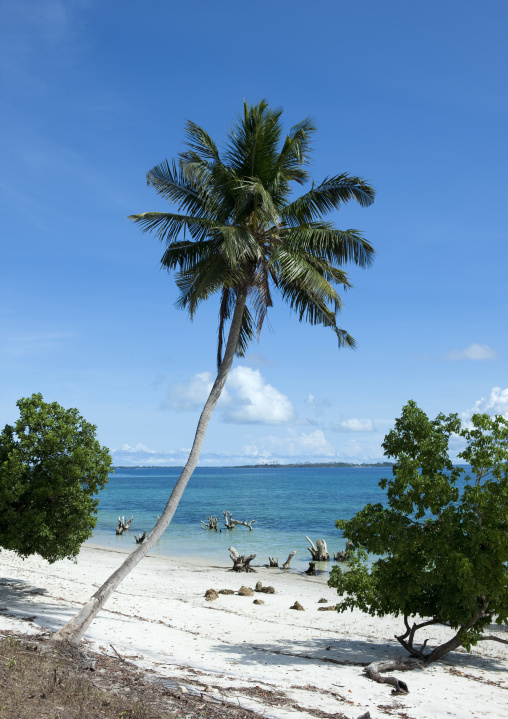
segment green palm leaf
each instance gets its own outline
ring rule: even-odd
[[[336,317],[343,304],[338,289],[348,289],[351,285],[343,266],[352,263],[365,268],[373,262],[374,248],[357,229],[341,230],[322,218],[353,199],[365,208],[374,202],[375,191],[364,179],[344,173],[331,175],[296,199],[291,198],[293,183],[304,184],[308,179],[307,167],[311,156],[311,141],[316,128],[311,118],[305,118],[284,135],[281,109],[270,109],[265,100],[256,105],[245,104],[228,135],[224,152],[220,152],[216,144],[204,129],[189,120],[185,128],[186,150],[179,155],[178,163],[165,160],[147,173],[147,182],[175,208],[168,212],[146,212],[129,217],[145,232],[153,232],[166,246],[161,262],[164,267],[175,272],[180,295],[176,306],[186,309],[192,317],[201,302],[216,294],[220,296],[217,360],[221,364],[226,328],[241,293],[248,292],[236,353],[243,356],[249,344],[260,332],[273,301],[273,293],[278,293],[302,321],[331,328],[338,338],[340,346],[355,347],[355,341],[347,332],[337,326]]]

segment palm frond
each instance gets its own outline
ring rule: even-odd
[[[195,217],[173,213],[151,212],[146,212],[136,215],[132,215],[127,218],[141,226],[142,232],[153,232],[162,241],[170,242],[176,239],[182,230],[188,229],[192,238],[199,241],[203,239],[207,236],[214,236],[220,233],[220,226],[213,220],[199,217]]]
[[[277,230],[280,238],[290,246],[326,258],[329,262],[341,265],[352,262],[362,267],[367,267],[373,262],[375,251],[371,244],[365,239],[360,231],[354,229],[338,230],[332,224],[323,222],[313,222],[303,225]]]
[[[275,286],[300,320],[332,328],[342,346],[354,346],[354,339],[336,324],[336,316],[343,306],[338,290],[351,287],[343,266],[350,262],[365,268],[373,261],[374,249],[357,229],[340,230],[322,218],[325,214],[340,209],[342,204],[354,200],[365,208],[374,202],[375,190],[361,178],[344,173],[328,177],[297,199],[290,201],[293,183],[303,184],[308,178],[307,165],[310,158],[312,137],[316,129],[310,117],[293,126],[287,136],[283,135],[281,108],[271,109],[264,100],[256,105],[244,103],[243,112],[232,125],[223,153],[204,129],[189,120],[185,129],[186,148],[179,156],[178,164],[166,160],[148,171],[147,181],[161,197],[177,206],[174,212],[145,212],[129,217],[145,232],[151,232],[166,243],[161,265],[175,273],[180,296],[176,306],[186,309],[192,318],[200,303],[217,293],[220,297],[217,360],[222,361],[226,325],[231,318],[239,292],[249,288],[236,352],[241,355],[261,329],[272,303],[272,291]]]
[[[364,208],[374,203],[375,190],[361,178],[349,176],[346,172],[342,174],[327,178],[319,185],[289,204],[281,213],[281,219],[289,225],[296,225],[307,224],[333,210],[337,210],[344,203],[354,199]]]

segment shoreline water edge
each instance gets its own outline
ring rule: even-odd
[[[366,664],[405,655],[394,636],[402,627],[401,617],[374,618],[357,611],[342,613],[321,610],[335,605],[337,593],[327,586],[325,577],[258,567],[255,574],[229,572],[231,561],[209,562],[198,556],[181,558],[149,554],[123,582],[88,630],[85,639],[91,649],[113,655],[113,649],[146,671],[156,681],[175,682],[191,691],[201,691],[275,719],[309,719],[316,716],[343,716],[355,719],[369,710],[372,719],[387,715],[425,719],[476,719],[505,719],[508,694],[508,646],[485,641],[470,653],[459,651],[424,670],[403,675],[411,693],[392,697],[390,685],[373,683],[362,670]],[[75,564],[67,559],[50,565],[35,555],[24,560],[8,550],[0,550],[0,632],[13,631],[32,633],[58,629],[84,603],[123,560],[126,551],[84,544]],[[448,637],[448,628],[434,625],[428,639],[433,642]],[[207,589],[230,590],[213,601],[205,599]],[[274,586],[273,594],[255,591],[258,581],[263,587]],[[242,584],[253,591],[239,595]],[[296,601],[304,610],[292,609]],[[504,633],[506,626],[491,629]]]

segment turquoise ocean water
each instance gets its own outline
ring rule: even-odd
[[[187,487],[171,524],[150,553],[172,556],[201,558],[208,562],[230,563],[228,547],[232,545],[242,554],[257,554],[254,564],[268,563],[268,556],[278,557],[281,564],[291,550],[298,550],[290,565],[297,570],[306,569],[311,558],[305,534],[313,540],[325,539],[331,555],[346,546],[341,532],[335,528],[335,519],[350,518],[367,503],[384,502],[385,494],[378,486],[380,478],[392,476],[390,467],[313,468],[309,467],[197,468]],[[180,472],[179,468],[158,467],[154,468],[117,468],[99,497],[98,521],[90,544],[131,550],[135,546],[134,535],[151,529],[162,512]],[[213,532],[201,529],[200,520],[206,521],[207,514],[219,516],[219,528],[224,525],[222,510],[232,511],[234,519],[245,521],[257,520],[251,532],[247,527],[238,526],[232,531]],[[122,536],[115,536],[118,515],[135,516],[131,529]]]

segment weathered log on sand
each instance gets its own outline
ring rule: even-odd
[[[134,536],[136,543],[139,544],[143,542],[145,540],[146,536],[146,531],[144,531],[143,534],[138,535],[140,536],[134,535]]]
[[[256,570],[250,567],[250,563],[256,556],[256,554],[253,554],[247,557],[244,555],[240,555],[236,549],[232,546],[229,548],[230,556],[233,562],[233,567],[228,571],[243,572],[255,572]]]
[[[307,548],[310,552],[314,561],[329,561],[330,557],[327,549],[326,540],[317,539],[317,548],[314,544],[310,538],[306,536],[307,541],[309,542],[311,546]]]
[[[341,550],[337,551],[333,558],[334,561],[344,562],[348,560],[350,552],[353,548],[353,543],[349,540],[347,540],[345,550],[341,551]]]
[[[293,557],[297,552],[297,550],[293,550],[288,556],[287,560],[283,564],[281,568],[281,569],[285,570],[289,570],[290,568],[290,564],[291,560]]]
[[[131,516],[130,520],[126,521],[124,516],[120,517],[122,518],[118,517],[118,525],[116,528],[116,534],[118,535],[122,535],[125,530],[128,530],[133,521],[134,518],[135,517]]]
[[[405,682],[394,677],[385,677],[381,676],[381,672],[394,671],[407,671],[415,669],[423,669],[421,664],[413,660],[404,660],[400,658],[399,659],[374,662],[365,667],[364,671],[370,679],[379,683],[387,683],[394,687],[391,694],[406,694],[410,692]]]
[[[218,518],[215,516],[207,516],[208,523],[206,524],[202,519],[201,522],[201,528],[205,530],[216,531],[217,533]]]
[[[225,521],[225,526],[227,530],[231,530],[235,528],[236,525],[240,525],[247,526],[251,532],[252,530],[252,524],[258,521],[256,520],[251,520],[250,522],[246,522],[233,519],[232,513],[225,510],[223,510],[223,513]]]

